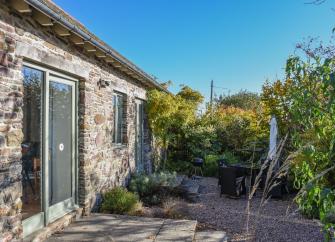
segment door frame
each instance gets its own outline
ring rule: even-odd
[[[24,61],[22,67],[27,67],[42,71],[44,74],[44,78],[41,84],[41,97],[42,101],[41,124],[41,189],[41,212],[34,215],[22,221],[23,227],[23,235],[24,237],[46,226],[61,217],[79,207],[78,204],[78,169],[79,171],[78,162],[78,104],[78,80],[48,68],[43,67],[37,64],[37,65],[27,61]],[[49,143],[49,83],[52,81],[71,85],[72,89],[72,147],[73,147],[72,154],[72,162],[73,160],[72,169],[72,198],[56,204],[50,207],[49,202]],[[65,204],[67,209],[63,209]]]
[[[145,104],[144,100],[137,98],[136,97],[135,102],[136,107],[135,110],[136,111],[135,118],[135,157],[136,171],[139,172],[143,172],[145,171],[144,162],[144,102]],[[141,128],[140,133],[141,131],[141,136],[140,134],[141,140],[139,141],[138,138],[138,131],[139,133],[138,126],[138,122],[140,122]],[[140,148],[141,146],[140,155],[140,162],[138,159],[139,154],[138,153],[138,142],[140,142],[141,142]],[[137,110],[140,105],[142,107],[141,110]],[[140,164],[140,168],[139,166]]]

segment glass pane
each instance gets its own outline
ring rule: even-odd
[[[72,143],[72,86],[66,84],[50,81],[49,86],[49,160],[49,174],[50,190],[49,203],[52,205],[72,197],[72,149],[73,151]]]
[[[122,136],[123,114],[123,97],[120,95],[118,95],[118,102],[117,100],[118,108],[118,112],[117,119],[118,117],[117,124],[117,143],[122,143]]]
[[[136,160],[137,170],[141,172],[142,171],[144,170],[143,157],[143,104],[142,102],[138,102],[136,105]]]
[[[113,106],[114,122],[113,138],[113,143],[116,143],[116,133],[117,127],[116,129],[117,125],[116,126],[117,122],[117,99],[116,95],[113,95]]]
[[[23,197],[22,196],[23,203],[22,212],[23,220],[35,214],[41,212],[41,151],[40,153],[41,147],[41,107],[42,103],[41,88],[44,77],[44,73],[41,71],[27,67],[23,67],[23,88],[24,92],[23,101],[23,125],[24,141],[21,145],[22,151],[22,177]]]

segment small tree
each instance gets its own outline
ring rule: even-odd
[[[150,126],[158,144],[164,149],[164,156],[163,158],[164,162],[163,167],[167,160],[169,147],[171,142],[177,140],[181,134],[183,129],[188,125],[195,122],[197,110],[199,105],[203,100],[202,96],[199,92],[195,91],[187,86],[184,86],[176,96],[166,92],[159,91],[155,89],[148,92],[147,108]]]

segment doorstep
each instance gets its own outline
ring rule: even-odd
[[[197,221],[185,220],[177,220],[154,218],[140,217],[106,214],[91,214],[91,217],[83,217],[66,228],[60,233],[58,233],[47,239],[47,242],[71,242],[75,241],[98,242],[114,241],[117,242],[135,242],[139,241],[148,242],[159,242],[174,241],[193,242],[196,229]]]
[[[79,219],[82,215],[82,208],[79,208],[67,214],[62,217],[51,223],[45,227],[35,232],[23,239],[24,242],[40,242],[44,241],[51,236],[56,233],[61,231],[68,226],[73,222]]]

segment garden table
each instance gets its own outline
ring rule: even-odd
[[[236,168],[239,174],[246,176],[254,175],[259,173],[260,169],[260,167],[256,165],[252,164],[233,164],[228,166]]]
[[[232,164],[234,165],[230,165],[230,167],[234,167],[237,171],[237,174],[238,176],[251,177],[251,183],[248,185],[253,186],[255,181],[255,180],[261,169],[260,166],[254,165],[256,164]]]

